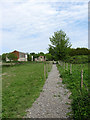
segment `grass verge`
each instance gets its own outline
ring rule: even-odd
[[[90,105],[89,98],[89,92],[88,88],[89,90],[88,81],[89,83],[88,74],[88,64],[73,64],[72,67],[72,74],[70,74],[70,65],[68,66],[68,70],[62,69],[65,67],[58,65],[57,65],[59,72],[60,70],[60,75],[63,79],[62,83],[63,82],[65,85],[66,83],[67,88],[70,89],[71,93],[72,91],[72,95],[70,97],[72,100],[72,105],[71,103],[73,112],[73,118],[76,120],[84,120],[89,119],[89,113],[90,115],[89,106]],[[83,83],[83,87],[81,90],[81,71],[82,67],[84,72],[83,74],[83,78],[84,80],[83,79],[84,85]]]

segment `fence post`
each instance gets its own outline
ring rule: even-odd
[[[46,80],[46,75],[45,64],[44,65],[44,80]]]
[[[83,68],[81,71],[81,88],[83,88]]]
[[[72,64],[70,64],[70,74],[72,74]]]

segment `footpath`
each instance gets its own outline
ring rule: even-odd
[[[70,106],[71,108],[70,103],[71,102],[69,98],[69,97],[71,93],[70,92],[68,89],[66,89],[65,85],[62,84],[62,79],[58,76],[60,76],[59,71],[58,71],[56,66],[55,63],[52,67],[52,69],[48,76],[48,77],[43,88],[43,90],[40,94],[39,98],[37,98],[37,99],[33,104],[31,108],[27,110],[27,114],[25,118],[63,118],[61,119],[65,118],[68,118],[67,113],[71,111],[69,108]]]

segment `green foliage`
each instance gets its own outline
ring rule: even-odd
[[[50,39],[52,45],[49,45],[49,53],[50,53],[55,56],[55,59],[58,60],[62,60],[66,59],[69,53],[69,52],[71,45],[69,42],[69,39],[64,31],[60,30],[61,31],[54,32],[54,34]]]
[[[66,62],[74,63],[78,64],[83,63],[88,63],[89,62],[88,59],[88,55],[78,55],[70,57],[69,56],[68,62],[66,59]]]
[[[13,53],[8,53],[7,56],[10,61],[17,61],[17,56]]]
[[[82,55],[90,55],[90,50],[86,48],[75,48],[77,49],[71,48],[70,51],[69,55],[71,56]]]
[[[30,56],[33,56],[34,61],[36,57],[37,59],[39,56],[43,56],[46,55],[42,52],[41,52],[37,54],[33,52],[34,53],[30,53]]]
[[[48,61],[52,61],[53,59],[51,54],[50,53],[46,53],[48,54],[45,54],[46,58]]]
[[[27,54],[27,60],[30,61],[31,61],[31,55],[29,54]]]
[[[3,53],[5,54],[2,54],[2,61],[6,62],[4,61],[6,61],[6,57],[7,53]]]
[[[42,52],[38,53],[38,56],[44,56],[44,54],[45,53]]]
[[[90,113],[89,108],[90,104],[89,99],[89,92],[88,88],[89,90],[88,82],[89,84],[88,71],[88,64],[72,64],[72,74],[70,74],[70,65],[69,63],[68,71],[63,69],[63,66],[59,66],[58,64],[58,68],[60,72],[61,76],[63,79],[63,83],[66,84],[67,88],[70,89],[70,90],[72,93],[70,97],[72,99],[72,103],[73,117],[76,120],[84,120],[89,119],[89,115]],[[81,90],[81,71],[82,67],[84,72],[83,75],[83,87]]]
[[[52,60],[56,60],[54,47],[50,45],[49,44],[48,52],[49,50],[49,54],[53,55],[52,56]]]

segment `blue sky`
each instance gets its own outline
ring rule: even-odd
[[[41,52],[41,51],[46,53],[47,52],[48,44],[50,44],[49,36],[50,37],[52,36],[54,32],[59,31],[60,29],[64,30],[70,39],[71,45],[72,43],[72,48],[83,47],[88,47],[88,0],[44,0],[42,3],[42,0],[18,0],[18,3],[17,0],[0,0],[0,50],[0,54],[10,52],[14,50],[18,50],[24,52],[29,52],[27,53],[33,52],[37,52],[35,53]]]

